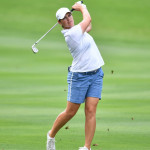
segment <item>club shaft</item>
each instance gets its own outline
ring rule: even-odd
[[[33,47],[41,41],[53,28],[56,28],[54,27],[58,25],[58,21],[50,30],[41,37],[38,41],[34,43],[32,47]],[[75,10],[73,9],[69,10],[72,12]],[[83,1],[80,2],[83,3]]]
[[[57,27],[58,22],[46,33],[36,42],[34,43],[36,44],[40,42],[38,41],[40,41],[53,29],[56,25]]]

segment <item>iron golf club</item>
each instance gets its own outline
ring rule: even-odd
[[[58,22],[47,32],[36,42],[32,45],[32,50],[35,54],[36,53],[39,51],[36,47],[36,44],[38,44],[50,31],[58,25]],[[73,12],[74,10],[75,9],[71,9],[70,12]],[[81,5],[83,2],[84,1],[81,1]]]

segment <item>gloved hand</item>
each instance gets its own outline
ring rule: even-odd
[[[85,9],[86,7],[86,5],[82,3],[80,2],[82,1],[79,1],[76,3],[81,4]]]

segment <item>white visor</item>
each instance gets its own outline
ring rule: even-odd
[[[71,11],[67,8],[61,8],[56,12],[56,16],[57,20],[63,19],[65,17],[66,13],[70,12]]]

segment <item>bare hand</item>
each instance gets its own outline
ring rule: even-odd
[[[71,7],[77,11],[81,11],[82,9],[86,8],[86,6],[82,4],[76,3]]]

